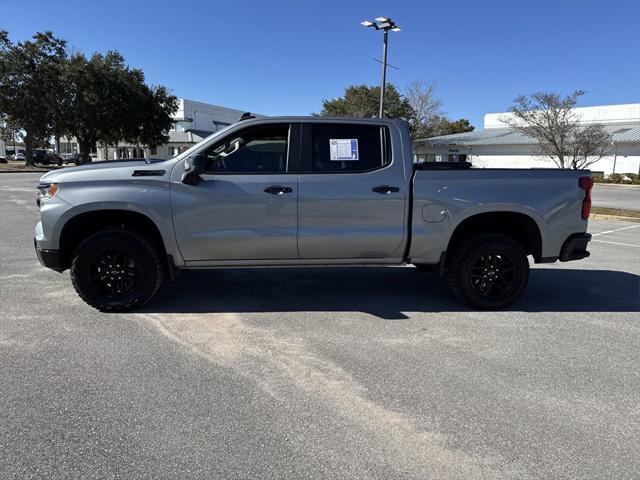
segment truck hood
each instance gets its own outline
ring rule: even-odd
[[[162,177],[168,173],[175,160],[169,160],[153,161],[137,160],[107,161],[89,163],[78,166],[53,170],[43,175],[40,179],[40,183],[55,183],[85,181],[118,180],[130,179],[134,180],[139,177]]]

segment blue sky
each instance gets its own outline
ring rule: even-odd
[[[174,1],[0,0],[0,29],[8,30],[13,40],[27,39],[36,31],[48,29],[68,40],[70,46],[86,53],[116,49],[122,52],[130,65],[144,69],[149,83],[166,85],[177,96],[268,114],[307,114],[321,109],[321,99],[341,96],[345,86],[355,83],[379,84],[380,65],[372,60],[381,56],[381,33],[360,26],[359,21],[381,15],[392,17],[404,30],[390,35],[389,62],[400,70],[389,69],[388,80],[402,88],[413,80],[436,81],[447,114],[452,118],[467,117],[480,128],[484,113],[507,110],[516,95],[541,90],[568,92],[581,88],[587,92],[580,104],[586,105],[640,102],[640,0],[606,0],[466,1],[278,0]]]

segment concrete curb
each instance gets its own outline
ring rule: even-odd
[[[634,187],[636,188],[640,188],[640,184],[625,184],[605,183],[600,183],[594,182],[594,186],[605,186],[609,187],[610,186],[615,187],[630,188]]]

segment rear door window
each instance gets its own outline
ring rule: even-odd
[[[372,171],[386,166],[390,161],[388,142],[388,131],[386,127],[378,125],[311,123],[306,128],[307,145],[303,168],[306,173],[355,173]]]

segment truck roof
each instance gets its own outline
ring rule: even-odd
[[[271,121],[278,122],[320,122],[343,123],[379,123],[383,122],[388,123],[404,123],[407,121],[400,119],[374,118],[352,117],[338,117],[316,116],[269,116],[265,117],[253,118],[241,121],[242,123]]]

